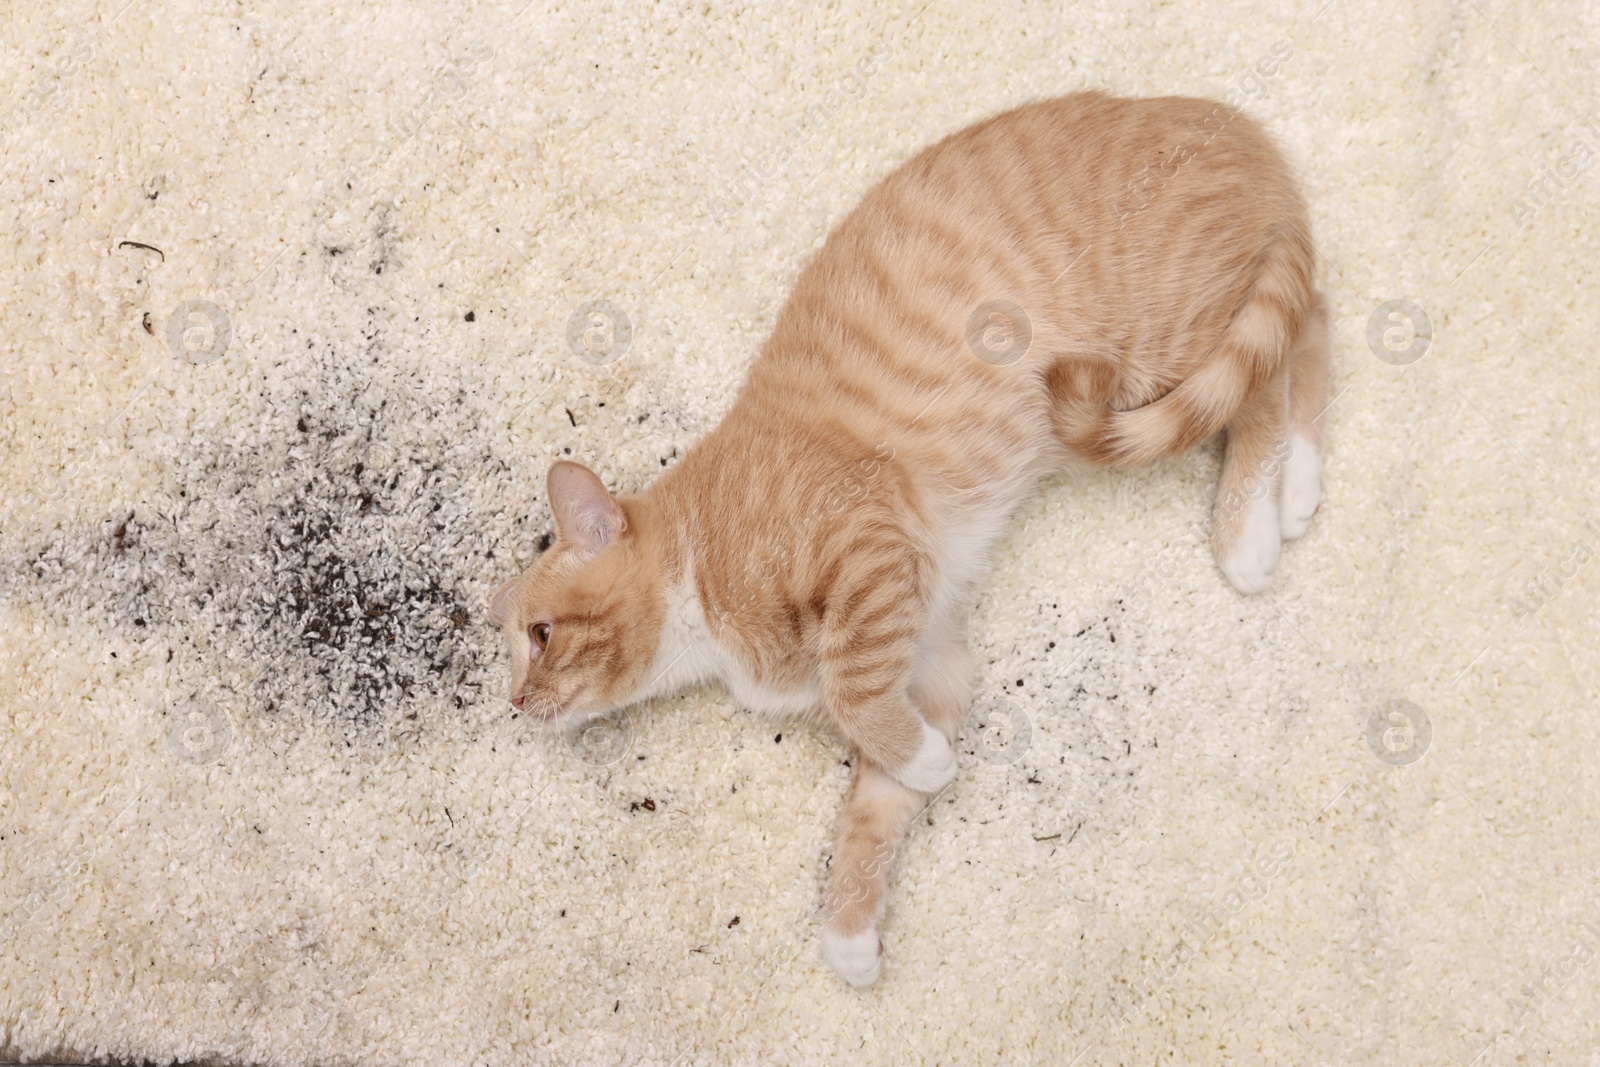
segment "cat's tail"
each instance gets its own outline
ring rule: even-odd
[[[1083,364],[1073,367],[1064,361],[1048,374],[1057,432],[1073,451],[1098,464],[1138,464],[1184,451],[1223,428],[1242,403],[1273,375],[1303,327],[1315,297],[1312,276],[1313,254],[1308,236],[1300,235],[1275,239],[1259,257],[1252,285],[1204,365],[1161,398],[1131,410],[1115,410],[1104,398],[1109,391],[1105,373],[1086,374]]]

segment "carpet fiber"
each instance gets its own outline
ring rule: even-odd
[[[0,1055],[299,1064],[1148,1063],[1589,1064],[1600,1045],[1600,773],[1593,769],[1600,519],[1589,500],[1600,430],[1595,273],[1597,8],[1577,2],[1249,5],[915,3],[856,16],[794,4],[234,4],[207,15],[147,0],[20,9],[0,33],[0,414],[6,461],[0,468]],[[821,963],[814,931],[847,752],[831,739],[757,720],[718,689],[652,703],[578,738],[541,736],[507,707],[505,663],[484,600],[549,534],[542,475],[553,457],[585,460],[621,491],[641,488],[722,415],[806,258],[871,184],[939,135],[1026,99],[1086,88],[1228,97],[1268,124],[1303,174],[1336,325],[1324,508],[1263,598],[1235,595],[1200,541],[1220,458],[1217,442],[1148,469],[1057,478],[1019,516],[971,620],[983,683],[956,784],[929,809],[896,859],[883,979],[859,993]]]

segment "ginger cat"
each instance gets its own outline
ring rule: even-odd
[[[715,679],[748,708],[831,726],[859,751],[855,779],[840,818],[821,935],[824,957],[850,983],[868,985],[880,974],[887,866],[908,823],[957,772],[954,743],[973,692],[974,672],[963,642],[964,614],[998,535],[1039,479],[1067,463],[1135,464],[1174,454],[1226,427],[1227,447],[1213,519],[1213,551],[1224,575],[1244,593],[1267,587],[1284,540],[1306,532],[1320,496],[1320,414],[1329,393],[1329,330],[1325,300],[1313,285],[1314,254],[1305,207],[1288,166],[1262,128],[1241,113],[1197,98],[1121,99],[1091,92],[1027,105],[953,134],[890,174],[835,230],[803,273],[726,419],[644,492],[615,498],[589,469],[563,460],[547,476],[557,539],[528,570],[495,593],[490,612],[509,638],[515,706],[562,725]]]

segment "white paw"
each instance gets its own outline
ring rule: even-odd
[[[825,925],[820,936],[824,958],[837,973],[853,986],[862,987],[872,984],[878,977],[881,970],[883,945],[875,929],[869,927],[864,933],[853,936],[839,935]]]
[[[905,766],[891,773],[900,783],[913,790],[925,793],[936,793],[952,780],[957,771],[957,759],[953,748],[942,732],[923,722],[923,742],[918,752]]]
[[[1321,460],[1319,452],[1310,441],[1297,432],[1289,437],[1289,454],[1284,462],[1281,491],[1281,534],[1284,539],[1293,540],[1305,535],[1319,506]]]
[[[1253,594],[1265,591],[1270,585],[1281,551],[1280,519],[1277,504],[1268,498],[1252,503],[1244,518],[1237,540],[1218,563],[1229,581],[1240,593]]]

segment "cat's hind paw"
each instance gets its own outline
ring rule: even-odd
[[[820,936],[824,958],[833,969],[850,984],[857,987],[865,987],[875,982],[881,972],[883,944],[875,928],[869,926],[865,932],[852,936],[841,935],[825,925]]]
[[[908,763],[890,774],[908,789],[925,793],[936,793],[953,779],[957,770],[957,761],[954,749],[944,734],[923,721],[923,744]]]
[[[1281,535],[1279,509],[1271,499],[1254,501],[1245,515],[1234,542],[1219,553],[1218,563],[1230,583],[1241,593],[1254,594],[1263,592],[1269,587],[1281,553]]]
[[[1281,536],[1287,540],[1297,539],[1307,532],[1320,503],[1321,458],[1317,449],[1310,440],[1297,433],[1289,439],[1289,453],[1284,462],[1281,489]]]

